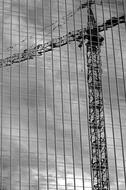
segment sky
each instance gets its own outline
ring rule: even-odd
[[[58,48],[40,57],[20,63],[15,64],[10,67],[6,67],[0,70],[0,91],[1,97],[0,101],[1,121],[1,139],[0,146],[1,152],[0,167],[1,165],[0,186],[1,189],[25,190],[29,188],[32,190],[43,189],[55,189],[57,183],[60,190],[65,190],[65,182],[68,190],[74,189],[78,190],[82,190],[84,185],[84,190],[91,190],[90,175],[89,140],[88,135],[86,89],[85,72],[87,71],[86,62],[86,51],[85,47],[80,50],[74,42],[67,46],[63,46],[60,51]],[[122,132],[124,149],[124,159],[126,165],[126,113],[126,90],[124,85],[126,69],[126,24],[121,25],[100,34],[106,38],[101,49],[102,70],[103,74],[103,91],[106,129],[111,190],[117,189],[116,173],[118,176],[119,186],[119,190],[125,190],[124,169],[122,150],[121,132]],[[50,0],[20,0],[4,0],[4,13],[2,9],[3,1],[0,0],[0,47],[1,59],[18,52],[22,52],[25,49],[33,47],[37,44],[46,42],[51,40],[51,21],[55,29],[52,33],[52,37],[58,37],[59,31],[57,26],[58,22],[58,0],[51,1],[51,10],[50,7]],[[98,25],[111,16],[117,16],[126,15],[126,3],[122,0],[104,0],[103,7],[97,1],[96,9],[93,10],[97,19]],[[66,0],[67,6],[68,22],[67,20],[68,31],[74,31],[74,18],[75,20],[75,28],[78,29],[82,27],[86,27],[87,21],[86,9],[82,11],[82,25],[81,22],[80,11],[76,12],[76,10],[80,5],[80,0]],[[59,27],[61,36],[66,34],[65,11],[65,0],[59,0],[59,7],[60,23],[63,25]],[[117,173],[116,172],[114,150],[116,151]],[[76,15],[72,16],[73,10],[73,4]],[[114,149],[113,143],[115,138],[116,149]],[[112,110],[110,104],[110,96],[111,98]],[[119,6],[116,10],[116,2]],[[110,95],[109,92],[109,83],[110,85]],[[125,4],[123,10],[123,3]]]

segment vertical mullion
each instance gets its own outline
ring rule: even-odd
[[[95,12],[94,10],[95,13],[94,14],[96,22],[97,24],[97,15],[96,6],[96,2],[94,2],[94,6]],[[102,178],[101,166],[101,164],[99,168],[100,178]],[[99,43],[99,38],[98,41],[98,47],[100,50],[101,52],[101,47]],[[100,156],[100,151],[97,152],[99,152],[98,155],[99,153],[99,161],[100,163],[101,156]],[[103,115],[104,119],[104,128],[105,126],[105,115]],[[97,55],[97,58],[99,59],[96,61],[99,61],[100,57],[98,57],[99,56],[101,55]],[[97,136],[99,131],[98,127],[97,125]],[[103,104],[103,110],[104,108],[104,102]],[[99,143],[98,145],[98,150],[99,150]],[[96,106],[95,104],[95,109],[97,109]],[[103,92],[103,87],[102,89],[102,94]],[[98,31],[98,27],[97,25],[97,29]],[[95,100],[96,102],[96,98],[95,96]],[[99,115],[99,119],[100,121],[100,117]],[[101,134],[100,137],[101,139]],[[100,53],[99,52],[99,54],[100,54]],[[102,67],[102,66],[101,65],[101,67]],[[99,73],[99,75],[100,75],[100,74]],[[95,85],[94,84],[94,86],[95,86]],[[94,88],[95,90],[95,87]],[[96,96],[96,93],[95,94]],[[103,97],[103,94],[102,95]],[[104,114],[104,113],[103,112],[103,114]]]
[[[119,95],[118,84],[116,80],[117,86],[117,94],[118,100],[117,98],[118,102],[119,116],[120,123],[120,127],[121,141],[122,154],[123,160],[124,176],[125,186],[125,190],[126,188],[126,168],[125,159],[124,146],[123,133],[122,128],[121,113],[120,106]],[[123,78],[124,88],[125,100],[125,104],[126,102],[126,85],[125,80],[124,65],[123,61],[122,48],[121,37],[120,30],[120,26],[118,23],[119,42],[120,46],[121,61],[122,67]],[[115,0],[116,10],[118,21],[119,24],[119,18],[118,7],[117,0]],[[116,72],[116,76],[117,78],[117,74]]]
[[[1,169],[0,174],[1,180],[0,178],[1,189],[3,185],[3,179],[2,181],[3,175],[3,146],[2,148],[3,144],[3,62],[1,65],[1,114],[0,112],[1,116],[1,123],[0,121],[1,127],[1,141],[0,139],[1,145],[1,150],[0,152],[1,156],[0,154],[1,158],[0,161]],[[2,2],[2,59],[3,61],[4,51],[4,0]]]
[[[54,142],[55,146],[54,144],[55,149],[54,147],[55,151],[55,166],[56,180],[56,190],[58,190],[58,182],[57,167],[57,146],[56,142],[57,143],[56,131],[56,127],[55,114],[56,116],[55,109],[55,81],[54,76],[55,78],[54,69],[54,59],[53,50],[53,46],[52,48],[51,55],[52,69],[52,80],[53,94],[53,117],[54,131]],[[52,20],[52,5],[51,0],[50,1],[50,14],[51,28],[51,42],[53,38]]]
[[[36,120],[37,136],[37,165],[38,179],[38,185],[37,189],[39,190],[39,186],[40,182],[39,181],[40,181],[40,177],[39,164],[40,166],[39,159],[39,132],[38,117],[38,76],[37,67],[38,69],[37,64],[37,48],[36,48],[35,57],[35,72],[36,88]],[[38,47],[37,46],[37,21],[36,23],[37,15],[36,0],[34,0],[34,6],[35,14],[34,12],[35,16],[34,14],[35,22],[35,47]]]
[[[82,37],[83,46],[82,44],[82,49],[83,53],[82,54],[83,58],[82,61],[84,61],[84,72],[85,86],[86,100],[86,105],[87,119],[87,127],[88,125],[88,114],[89,116],[88,112],[89,114],[88,105],[88,98],[87,83],[87,76],[86,69],[87,71],[86,66],[85,53],[86,55],[84,40],[84,34]],[[80,7],[80,11],[81,23],[81,28],[83,31],[83,20],[84,22],[82,12],[82,8]],[[89,155],[91,155],[91,154],[90,141],[89,143],[90,136],[89,127],[88,129],[88,138],[89,146],[88,144],[89,148]],[[90,157],[90,164],[89,162],[90,166],[90,170],[91,182],[92,189],[93,187],[92,179],[91,170],[91,156]],[[81,6],[82,2],[82,0],[80,0],[80,6]],[[83,184],[84,186],[84,183]]]
[[[73,137],[73,123],[72,108],[72,100],[71,85],[71,80],[70,71],[71,73],[70,68],[70,58],[69,45],[68,36],[67,38],[67,58],[68,68],[68,72],[69,88],[69,96],[70,106],[69,104],[70,108],[70,117],[71,133],[72,149],[72,156],[73,166],[73,170],[74,186],[74,190],[76,190],[76,186],[75,175],[75,163],[74,152]],[[65,1],[65,9],[66,25],[66,32],[68,35],[68,26],[67,11],[67,4],[66,0]]]
[[[115,51],[114,41],[113,28],[111,28],[112,40],[113,51],[114,65],[115,79],[116,84],[117,98],[117,104],[118,108],[119,120],[120,128],[121,142],[122,150],[123,164],[124,176],[126,176],[125,166],[125,156],[123,151],[124,149],[123,141],[122,126],[121,116],[120,109],[119,93],[118,85],[117,72],[116,64]],[[111,12],[112,12],[111,7],[111,2],[110,4],[111,0],[109,0],[109,4],[110,16],[112,19]],[[125,189],[126,187],[126,177],[125,178]]]
[[[67,190],[67,183],[66,168],[66,155],[65,146],[66,148],[65,143],[65,130],[64,126],[65,128],[64,123],[64,105],[63,90],[63,83],[62,68],[62,59],[61,44],[59,48],[60,60],[60,75],[61,89],[61,97],[62,111],[62,119],[63,133],[63,149],[64,163],[64,171],[65,185],[65,190]],[[57,0],[58,12],[58,26],[59,26],[60,26],[60,16],[59,4],[59,0]],[[61,35],[60,28],[61,27],[58,27],[58,33],[60,39],[61,37]]]
[[[122,48],[121,35],[120,30],[119,17],[118,5],[117,0],[115,0],[116,10],[118,21],[118,27],[119,41],[119,47],[121,58],[121,62],[122,68],[123,78],[124,88],[125,102],[126,104],[126,85],[125,78],[124,65],[123,57]],[[126,27],[126,24],[125,25]]]
[[[11,92],[12,84],[12,63],[11,61],[10,70],[10,190],[11,190],[12,186],[12,176],[11,178],[12,174],[12,162],[11,164],[12,160],[12,154],[11,156],[12,152],[12,96],[11,98],[12,94],[12,90]],[[13,24],[12,26],[13,23],[12,22],[13,20],[12,15],[13,17],[12,13],[13,9],[12,11],[12,0],[11,1],[10,10],[11,14],[10,12],[11,16],[10,14],[11,19],[10,17],[11,20],[10,25],[10,48],[12,45],[12,39],[13,41],[12,36],[12,30]],[[12,57],[12,49],[10,49],[10,57]]]
[[[80,145],[80,149],[81,153],[80,151],[81,157],[81,164],[82,172],[81,170],[82,174],[82,178],[83,190],[84,190],[84,170],[83,157],[83,153],[82,138],[82,132],[81,119],[80,104],[80,99],[79,86],[79,82],[78,69],[78,65],[77,50],[77,43],[75,38],[75,44],[74,42],[75,48],[74,47],[75,51],[75,58],[76,70],[77,86],[77,101],[78,109],[79,125],[79,135]],[[75,15],[74,12],[75,14],[74,8],[75,10],[75,5],[74,0],[72,0],[73,8],[73,18],[74,32],[76,31]],[[76,173],[75,175],[75,180],[76,178]]]
[[[29,61],[27,58],[27,105],[28,119],[28,124],[27,122],[28,128],[28,180],[29,184],[28,189],[30,190],[31,185],[30,182],[31,184],[30,171],[30,166],[31,168],[30,163],[30,118],[29,120],[30,115],[29,100]],[[29,49],[29,0],[27,0],[26,5],[27,3],[26,7],[27,17],[27,37],[26,35],[27,43],[27,49]]]
[[[45,104],[44,102],[45,110],[45,134],[46,148],[45,146],[46,150],[46,173],[47,177],[46,175],[47,178],[46,183],[47,183],[46,187],[47,185],[47,190],[49,190],[49,173],[48,169],[49,171],[48,160],[48,132],[47,117],[47,107],[46,103],[47,105],[46,92],[46,67],[45,52],[45,48],[44,50],[43,55],[44,59],[43,57],[44,64],[43,62],[44,68],[44,98],[45,102],[44,100]],[[45,14],[44,9],[44,0],[42,0],[42,21],[43,25],[42,23],[43,31],[43,45],[45,42],[45,27],[44,29],[45,25],[44,17],[45,19],[44,12]]]
[[[19,18],[19,24],[18,22],[19,26],[19,190],[21,190],[21,117],[20,119],[21,115],[20,117],[21,112],[20,108],[21,110],[21,106],[20,103],[21,105],[20,98],[20,84],[21,80],[20,75],[20,0],[19,1],[19,16],[18,14]]]
[[[114,156],[115,160],[114,158],[115,165],[116,181],[117,189],[119,189],[118,175],[117,164],[116,149],[115,135],[114,128],[114,120],[113,116],[112,101],[111,93],[110,78],[109,63],[108,57],[107,42],[106,32],[104,29],[105,44],[105,52],[106,56],[107,70],[108,85],[109,91],[109,99],[110,105],[109,103],[110,107],[111,118],[112,128],[113,141],[114,149]],[[103,23],[105,23],[104,8],[103,0],[101,2],[102,7]]]
[[[122,0],[123,10],[123,12],[125,16],[125,24],[124,22],[125,26],[125,33],[126,31],[126,1],[124,0]]]

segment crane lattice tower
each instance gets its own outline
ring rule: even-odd
[[[92,186],[93,190],[109,190],[109,180],[108,159],[107,152],[106,135],[105,126],[104,105],[103,100],[102,79],[102,66],[100,53],[101,51],[101,46],[104,39],[99,33],[96,21],[94,18],[93,12],[91,8],[91,4],[89,4],[88,7],[88,28],[87,26],[88,33],[86,46],[87,50],[87,65],[88,69],[87,76],[88,87],[89,113],[88,117],[89,137],[90,150],[91,168],[91,174]]]

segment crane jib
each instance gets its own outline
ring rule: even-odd
[[[110,19],[106,20],[106,22],[102,24],[97,26],[95,22],[95,24],[93,28],[89,29],[89,27],[87,28],[78,29],[78,30],[70,32],[67,34],[59,38],[55,38],[50,41],[43,44],[39,44],[33,48],[25,49],[23,52],[14,54],[12,56],[4,58],[5,59],[0,59],[0,67],[4,67],[9,66],[15,63],[19,63],[25,61],[29,59],[33,59],[35,56],[39,56],[43,55],[44,52],[53,51],[51,50],[65,45],[67,45],[66,44],[76,40],[76,41],[80,42],[79,43],[78,47],[81,48],[83,44],[86,39],[88,40],[87,45],[91,43],[92,43],[92,46],[101,45],[104,39],[99,33],[104,31],[117,25],[126,22],[124,14],[118,18],[117,17],[113,17]],[[90,13],[92,12],[91,10]]]

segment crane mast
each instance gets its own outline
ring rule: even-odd
[[[87,73],[88,91],[89,109],[88,118],[89,136],[90,152],[91,166],[92,190],[109,190],[109,179],[108,160],[107,152],[106,135],[105,126],[104,105],[103,101],[102,80],[102,66],[100,53],[101,51],[101,46],[104,39],[99,33],[98,30],[97,24],[94,18],[93,12],[92,11],[90,3],[88,6],[88,28],[87,26],[88,32],[88,40],[86,44],[87,54],[87,65],[88,69]]]

